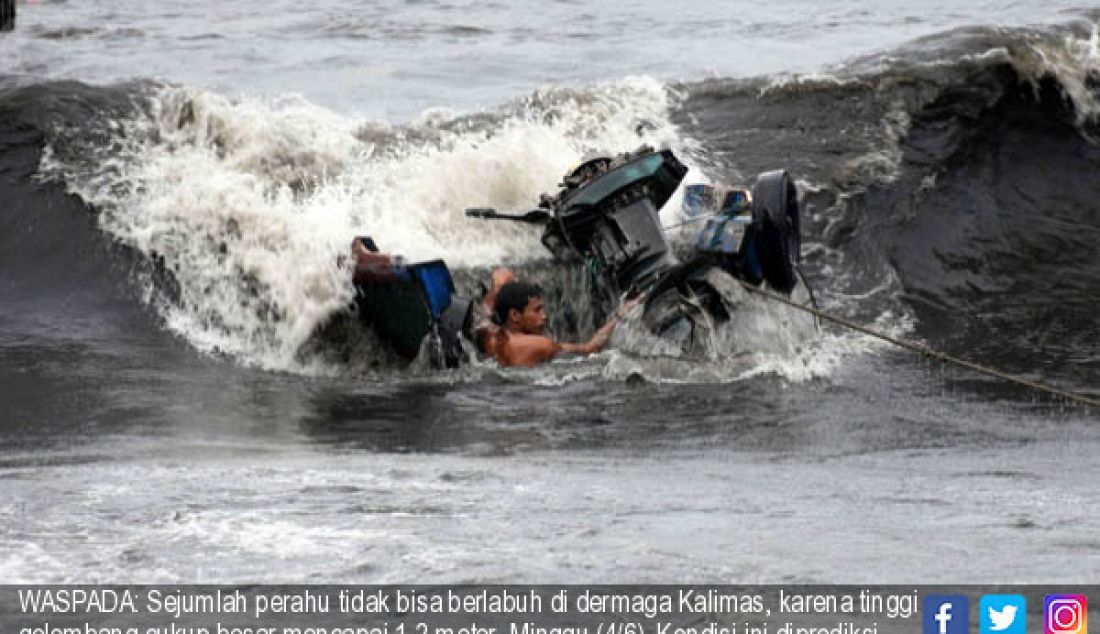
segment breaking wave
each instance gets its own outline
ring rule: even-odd
[[[968,28],[925,38],[812,75],[713,80],[670,86],[642,77],[583,88],[551,87],[488,112],[462,114],[435,109],[402,126],[351,119],[294,97],[235,100],[187,87],[135,84],[100,88],[71,84],[4,84],[0,102],[13,123],[1,133],[8,146],[39,153],[32,170],[80,199],[64,199],[69,219],[48,218],[45,189],[18,191],[9,222],[49,222],[41,248],[62,233],[92,236],[87,220],[132,258],[136,284],[167,325],[196,348],[263,368],[306,372],[327,370],[302,352],[325,321],[348,305],[352,293],[343,256],[352,235],[371,234],[383,249],[418,259],[443,257],[454,267],[478,270],[500,263],[522,264],[545,257],[536,235],[525,227],[466,219],[466,206],[522,209],[555,186],[562,173],[589,152],[626,151],[645,143],[674,149],[694,167],[689,179],[748,184],[756,173],[784,166],[797,178],[806,216],[805,268],[826,308],[1026,373],[1031,371],[1088,387],[1100,377],[1097,324],[1090,314],[1100,283],[1100,264],[1093,255],[1099,222],[1100,38],[1093,18],[1037,29]],[[801,326],[776,338],[780,345],[734,371],[709,369],[727,379],[772,371],[796,380],[827,374],[848,351],[866,348],[862,339],[836,334],[808,338]],[[21,250],[9,235],[13,251],[5,257],[29,272],[32,246]],[[605,376],[631,374],[638,367],[611,354]],[[666,224],[679,220],[675,201],[664,211]],[[73,225],[73,208],[93,210]]]
[[[561,175],[587,153],[598,150],[627,151],[645,142],[665,146],[678,142],[669,123],[670,95],[657,81],[638,78],[586,89],[548,89],[490,113],[462,116],[435,110],[404,126],[355,121],[296,98],[231,101],[211,93],[176,87],[149,88],[130,116],[106,118],[104,125],[115,132],[106,144],[96,137],[74,152],[72,139],[64,139],[65,152],[46,144],[40,170],[96,210],[99,227],[113,239],[147,258],[160,274],[148,280],[148,295],[170,328],[204,351],[227,354],[246,364],[271,369],[310,370],[298,352],[325,320],[348,305],[353,295],[343,258],[353,235],[372,234],[383,249],[417,260],[444,257],[452,267],[476,267],[545,257],[535,235],[526,228],[467,219],[462,212],[471,205],[521,209],[556,184]]]
[[[719,178],[735,179],[786,163],[800,180],[807,217],[807,269],[828,308],[869,323],[889,311],[912,321],[916,336],[953,352],[1032,377],[1048,377],[1092,391],[1100,381],[1100,330],[1090,314],[1100,285],[1100,264],[1094,256],[1100,221],[1100,146],[1100,43],[1095,19],[1039,29],[969,28],[923,38],[887,54],[858,60],[816,76],[713,81],[691,86],[679,123],[710,152],[706,169]]]

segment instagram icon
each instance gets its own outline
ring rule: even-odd
[[[1087,601],[1085,595],[1073,594],[1058,594],[1056,595],[1046,595],[1044,602],[1044,634],[1087,634]]]

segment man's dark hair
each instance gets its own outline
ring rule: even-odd
[[[542,296],[541,289],[538,285],[514,281],[506,284],[499,290],[495,303],[495,321],[502,326],[506,324],[509,312],[513,309],[523,312],[531,298]]]

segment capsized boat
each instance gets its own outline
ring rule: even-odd
[[[670,150],[657,151],[645,146],[631,153],[590,158],[566,174],[555,195],[542,194],[537,209],[523,213],[502,213],[490,208],[467,209],[469,217],[523,222],[542,228],[541,242],[557,261],[582,261],[592,278],[593,306],[610,315],[626,298],[645,292],[642,324],[654,335],[679,347],[688,355],[698,351],[712,329],[729,319],[733,309],[723,291],[724,282],[732,279],[789,294],[799,282],[800,214],[796,188],[788,173],[781,170],[760,174],[751,190],[692,184],[685,189],[683,209],[688,220],[705,221],[685,257],[676,255],[660,222],[659,212],[680,186],[688,170]],[[473,341],[471,299],[457,296],[451,275],[444,261],[436,260],[411,264],[391,262],[373,273],[357,268],[355,283],[359,316],[402,356],[411,360],[426,351],[432,367],[455,367],[467,359],[462,339]],[[368,238],[370,251],[378,251]]]

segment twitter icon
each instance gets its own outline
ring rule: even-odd
[[[979,634],[1026,634],[1026,598],[1021,595],[984,595],[979,602],[980,622]]]

